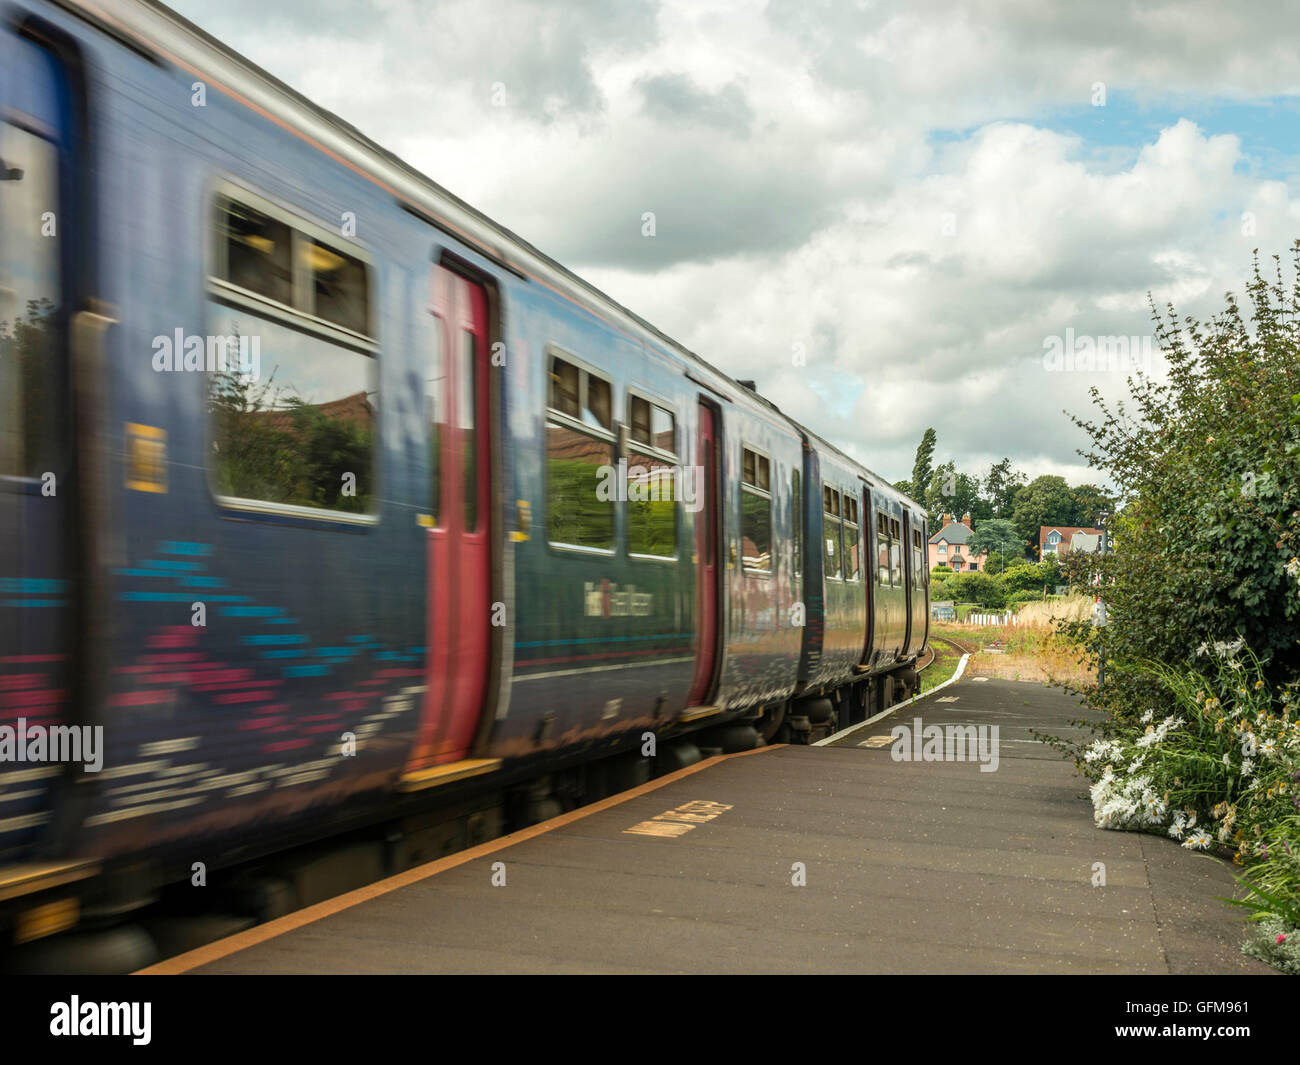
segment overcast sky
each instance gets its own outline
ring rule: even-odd
[[[1073,483],[1100,480],[1074,452],[1085,440],[1061,410],[1090,414],[1088,388],[1119,397],[1128,365],[1092,372],[1049,368],[1070,337],[1152,336],[1148,296],[1203,317],[1222,308],[1224,291],[1242,292],[1253,250],[1284,254],[1300,233],[1295,134],[1300,125],[1300,5],[1284,2],[1050,3],[1045,0],[914,0],[853,4],[845,0],[587,0],[171,0],[178,11],[586,278],[733,377],[754,379],[765,396],[893,481],[910,475],[915,447],[927,425],[938,430],[937,458],[979,475],[1005,453],[1029,474],[1060,473]],[[655,212],[656,236],[642,236],[644,212]]]

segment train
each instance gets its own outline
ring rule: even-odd
[[[209,877],[274,866],[278,877],[239,881],[271,911],[266,882],[290,883],[298,902],[498,835],[717,753],[818,740],[912,696],[929,631],[926,510],[829,442],[391,154],[162,5],[144,0],[2,0],[0,15],[0,937],[10,955],[110,927]],[[341,837],[357,842],[342,874],[289,875],[275,857]]]

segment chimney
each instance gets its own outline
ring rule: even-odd
[[[962,516],[961,523],[965,525],[967,528],[971,528],[971,516],[969,511]]]
[[[941,530],[951,523],[952,515],[948,513],[943,513],[941,517],[940,528]]]

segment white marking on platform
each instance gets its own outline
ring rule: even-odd
[[[823,746],[828,745],[883,718],[887,717],[920,700],[924,699],[961,679],[971,655],[963,654],[953,676],[929,691],[915,696],[865,720],[841,730],[812,744],[812,746]]]

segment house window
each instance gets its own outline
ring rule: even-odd
[[[938,546],[938,555],[944,558],[947,554],[947,545],[944,543],[940,543]]]
[[[742,537],[742,564],[746,571],[771,572],[771,494],[770,461],[768,457],[746,447],[742,451],[741,529]]]
[[[612,491],[608,471],[613,468],[615,438],[612,429],[611,383],[557,355],[551,356],[546,421],[548,541],[556,545],[612,550],[614,545],[614,508],[617,492]]]

